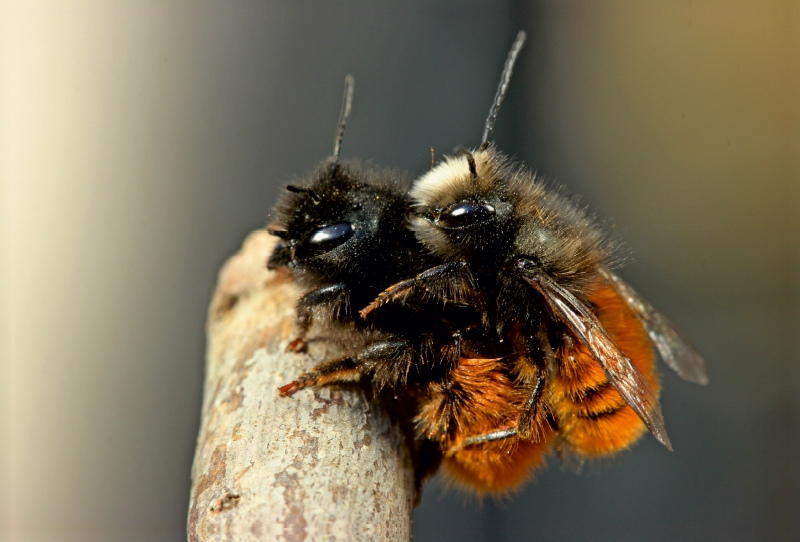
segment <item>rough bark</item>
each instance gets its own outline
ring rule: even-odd
[[[240,252],[223,267],[209,312],[206,374],[202,419],[193,468],[188,527],[189,541],[224,540],[410,540],[414,472],[401,433],[376,406],[367,403],[359,390],[303,390],[291,398],[280,398],[276,389],[319,361],[336,353],[332,346],[314,341],[309,355],[284,353],[293,332],[294,305],[298,292],[284,274],[266,271],[265,262],[273,243],[269,235],[262,231],[251,234]]]

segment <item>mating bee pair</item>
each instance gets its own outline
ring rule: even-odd
[[[281,239],[267,263],[271,269],[287,267],[292,277],[310,290],[297,303],[300,336],[291,346],[299,351],[313,319],[346,336],[350,350],[345,357],[326,361],[279,389],[285,397],[307,387],[366,381],[378,393],[397,398],[396,413],[412,423],[420,479],[441,461],[453,478],[478,491],[501,492],[517,487],[554,447],[584,458],[610,455],[631,445],[647,430],[671,450],[658,401],[659,379],[654,369],[654,345],[666,363],[685,379],[699,384],[707,381],[702,359],[672,325],[613,272],[613,244],[585,212],[557,191],[545,187],[530,171],[509,160],[491,143],[494,123],[526,34],[520,32],[509,54],[479,148],[447,157],[407,188],[401,173],[339,162],[339,151],[352,100],[353,80],[349,75],[332,159],[321,166],[305,187],[288,186],[271,232]]]

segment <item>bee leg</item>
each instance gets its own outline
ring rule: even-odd
[[[298,330],[297,336],[287,346],[285,351],[295,353],[305,353],[309,349],[305,338],[311,325],[313,318],[311,310],[312,304],[307,301],[308,294],[299,299],[296,309],[296,326]]]
[[[308,347],[305,337],[313,321],[313,314],[312,309],[324,309],[331,319],[342,319],[350,317],[350,302],[349,291],[344,283],[338,283],[333,285],[313,290],[300,298],[296,308],[298,335],[286,348],[287,352],[299,353],[306,352]]]
[[[518,358],[515,370],[521,380],[520,384],[531,390],[529,396],[522,408],[517,421],[517,429],[521,439],[538,441],[540,436],[544,417],[545,404],[543,398],[547,382],[546,375],[556,373],[556,363],[555,354],[546,331],[540,328],[536,333],[524,332],[520,335],[529,337],[529,339],[517,344],[517,349],[528,352]]]
[[[404,303],[416,294],[420,294],[425,298],[437,298],[447,302],[474,304],[478,298],[472,293],[477,291],[477,285],[467,262],[460,261],[458,262],[451,262],[433,267],[409,279],[395,283],[381,293],[366,307],[360,310],[359,314],[364,318],[375,309],[391,302],[399,302]]]
[[[308,345],[304,337],[305,333],[301,334],[303,335],[297,337],[290,342],[287,346],[285,351],[291,353],[305,353],[308,349]]]
[[[531,439],[538,428],[534,421],[539,417],[542,406],[542,400],[545,384],[545,380],[544,376],[539,376],[534,386],[528,399],[523,407],[517,422],[517,433],[520,438],[527,440]]]
[[[290,397],[295,393],[305,388],[322,386],[332,384],[359,382],[363,376],[361,369],[357,361],[349,357],[326,361],[320,364],[310,371],[299,376],[296,380],[278,388],[279,392],[282,397]]]
[[[467,447],[489,442],[503,440],[512,437],[517,436],[518,432],[516,428],[503,428],[487,433],[466,438],[457,445],[449,449],[448,453],[456,452]]]
[[[280,394],[284,397],[289,397],[298,391],[306,388],[359,382],[367,375],[372,375],[377,372],[381,377],[381,369],[385,371],[394,362],[402,363],[402,370],[407,371],[410,366],[413,353],[413,346],[408,341],[386,341],[371,344],[356,356],[339,358],[324,362],[316,366],[313,370],[303,374],[294,381],[279,388]],[[378,378],[379,384],[383,384],[382,379]],[[394,375],[394,370],[389,372]]]
[[[516,436],[524,440],[530,440],[534,434],[536,425],[534,423],[540,410],[545,382],[544,376],[540,376],[537,380],[535,385],[519,416],[516,427],[499,429],[491,432],[466,438],[456,446],[447,451],[454,452],[467,447],[488,442],[497,441]]]

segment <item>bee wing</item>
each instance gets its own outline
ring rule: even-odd
[[[661,357],[667,365],[683,379],[696,384],[708,384],[708,378],[704,362],[700,355],[672,322],[659,312],[640,296],[636,291],[610,270],[604,269],[600,272],[614,287],[644,325],[651,340],[658,350]]]
[[[643,421],[655,438],[670,450],[673,450],[665,428],[659,401],[642,374],[625,355],[608,334],[592,311],[572,294],[549,278],[541,274],[533,277],[524,278],[542,294],[553,311],[588,349],[604,369],[609,381]]]

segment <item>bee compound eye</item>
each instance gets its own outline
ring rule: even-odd
[[[438,224],[445,228],[456,228],[468,226],[491,220],[495,215],[495,209],[492,205],[485,203],[461,202],[450,207],[441,214],[438,220]]]
[[[325,226],[314,231],[309,238],[309,243],[317,245],[322,245],[333,244],[338,245],[350,238],[353,232],[353,226],[349,223],[345,222],[342,223]]]
[[[338,247],[352,237],[354,230],[353,226],[349,222],[344,222],[317,228],[308,238],[306,242],[308,249],[315,253],[326,252]]]

